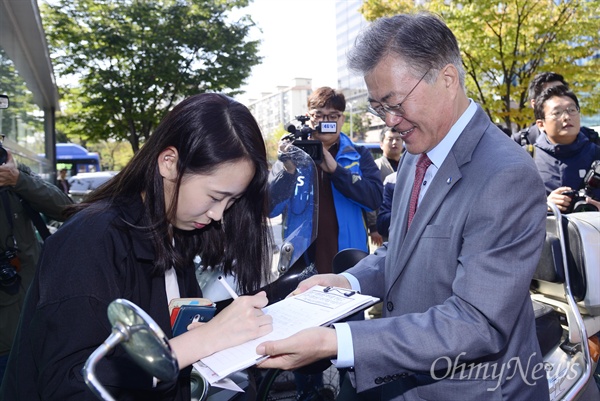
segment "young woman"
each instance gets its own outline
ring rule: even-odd
[[[268,173],[265,146],[257,123],[245,106],[221,94],[200,94],[184,100],[168,114],[145,144],[122,171],[83,202],[70,208],[68,221],[48,239],[22,313],[20,326],[0,393],[1,400],[96,400],[84,382],[81,371],[89,355],[107,338],[111,330],[106,314],[108,304],[116,298],[128,299],[144,309],[170,337],[171,332],[168,305],[169,300],[176,297],[200,297],[201,293],[195,277],[193,258],[199,254],[205,266],[222,265],[223,270],[236,276],[242,293],[257,291],[269,265],[271,237],[266,218],[267,179]],[[152,377],[134,364],[122,347],[117,347],[100,362],[96,370],[98,378],[116,400],[190,400],[189,380],[190,365],[205,356],[271,332],[271,318],[260,311],[267,303],[265,292],[252,296],[241,296],[209,322],[170,340],[181,370],[177,382],[156,384]]]

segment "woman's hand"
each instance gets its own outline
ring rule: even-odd
[[[220,344],[218,349],[223,349],[231,347],[265,335],[272,331],[272,317],[263,313],[262,309],[267,305],[268,301],[265,291],[262,291],[257,294],[252,296],[241,296],[220,312],[205,325],[216,327],[216,334],[219,338],[214,340]]]
[[[241,296],[206,323],[189,325],[188,331],[170,340],[171,345],[177,357],[180,369],[190,365],[203,358],[216,352],[248,341],[266,335],[272,331],[272,317],[264,314],[262,310],[268,303],[267,294],[263,291],[253,296]]]

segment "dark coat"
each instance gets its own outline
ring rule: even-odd
[[[568,145],[558,145],[550,143],[545,133],[539,136],[535,144],[533,157],[539,172],[545,185],[547,195],[554,190],[565,185],[575,190],[579,190],[582,186],[584,176],[590,168],[593,161],[600,159],[600,146],[590,142],[586,136],[580,132],[574,142]],[[595,199],[600,200],[600,188],[591,190],[591,194]]]
[[[41,249],[41,245],[31,220],[23,205],[22,201],[26,202],[36,211],[54,220],[62,221],[62,212],[65,206],[72,203],[71,199],[63,193],[54,185],[33,174],[29,168],[23,165],[17,166],[20,171],[16,186],[1,188],[5,192],[6,205],[0,197],[0,253],[4,254],[16,242],[20,264],[19,274],[21,278],[20,290],[15,294],[10,294],[4,291],[0,291],[0,355],[7,355],[10,350],[17,328],[27,289],[33,278]],[[12,221],[7,220],[12,215]]]
[[[107,307],[114,299],[125,298],[138,305],[152,317],[168,337],[172,338],[164,274],[151,274],[155,253],[151,242],[143,232],[132,228],[128,223],[139,224],[142,207],[141,198],[125,204],[93,212],[91,207],[76,214],[47,240],[37,272],[27,297],[16,342],[10,355],[8,368],[0,392],[0,400],[11,401],[59,400],[96,401],[96,397],[85,384],[81,371],[88,357],[112,332],[107,316]],[[116,400],[190,400],[189,368],[180,372],[179,383],[160,383],[153,389],[153,378],[136,365],[121,347],[117,346],[97,365],[96,376]],[[191,262],[189,267],[176,273],[181,297],[200,297],[201,292],[195,277],[194,266]]]

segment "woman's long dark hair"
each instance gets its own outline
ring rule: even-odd
[[[189,97],[177,105],[162,121],[148,140],[122,171],[107,183],[90,194],[85,201],[72,207],[67,213],[71,215],[102,200],[111,204],[117,201],[143,196],[145,225],[154,244],[156,256],[155,269],[159,274],[174,266],[178,268],[190,265],[196,254],[201,256],[203,266],[221,266],[226,274],[234,274],[240,284],[240,290],[245,293],[257,290],[270,268],[272,235],[267,220],[267,186],[268,168],[265,144],[258,125],[249,110],[242,104],[222,94],[206,93]],[[210,174],[219,164],[248,159],[254,164],[255,174],[244,194],[224,213],[222,223],[214,223],[198,231],[186,232],[171,228],[169,222],[174,220],[177,208],[177,198],[182,179],[186,174]],[[178,150],[178,176],[172,205],[167,211],[164,196],[163,177],[159,174],[158,161],[160,153],[171,145]]]

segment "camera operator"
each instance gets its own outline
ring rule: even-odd
[[[12,156],[11,152],[2,147],[0,141],[0,150],[4,160],[0,161],[0,352],[0,384],[2,380],[27,289],[33,277],[41,248],[30,214],[26,208],[31,207],[35,212],[43,213],[52,219],[63,221],[61,214],[65,206],[72,203],[71,199],[56,186],[34,175],[27,166],[16,163]]]
[[[363,211],[374,211],[381,205],[383,189],[379,170],[368,149],[354,145],[350,138],[340,131],[344,122],[345,98],[343,94],[328,87],[322,87],[315,90],[308,98],[310,140],[318,141],[322,147],[322,160],[315,160],[318,172],[319,207],[317,239],[309,251],[312,260],[320,273],[332,272],[332,259],[338,251],[347,248],[358,248],[368,252],[368,240]],[[285,172],[272,172],[271,183],[285,178],[284,173],[293,174],[295,169],[286,162]],[[335,132],[318,129],[320,123],[331,122],[337,123]],[[279,144],[285,158],[285,147],[290,135],[286,135]]]
[[[580,107],[576,95],[563,85],[546,88],[536,99],[534,109],[537,125],[541,133],[535,143],[534,160],[546,187],[547,200],[557,205],[561,212],[566,213],[583,210],[597,210],[600,198],[600,186],[592,165],[595,160],[600,160],[600,146],[593,143],[580,131]]]
[[[380,176],[380,171],[367,148],[355,145],[341,130],[344,120],[346,102],[343,94],[328,87],[319,87],[308,98],[308,118],[304,117],[299,118],[300,122],[308,121],[310,134],[309,141],[294,141],[294,144],[306,150],[315,161],[318,180],[318,212],[317,237],[301,260],[314,264],[319,273],[332,273],[332,259],[338,251],[348,248],[357,248],[369,253],[367,229],[364,212],[376,210],[382,202],[383,185]],[[296,181],[294,175],[304,167],[292,165],[285,152],[290,140],[290,135],[285,135],[279,143],[280,160],[284,161],[284,168],[280,171],[271,171],[270,187],[287,183],[293,185]],[[296,373],[296,382],[298,389],[298,399],[307,399],[320,389],[322,381],[320,373],[308,375]],[[290,231],[301,225],[301,221],[292,221],[303,218],[300,213],[284,213],[284,226]],[[319,152],[315,151],[314,144],[305,144],[311,140],[316,142]],[[335,131],[327,129],[333,125],[323,123],[336,123]],[[304,126],[298,131],[305,131]]]

